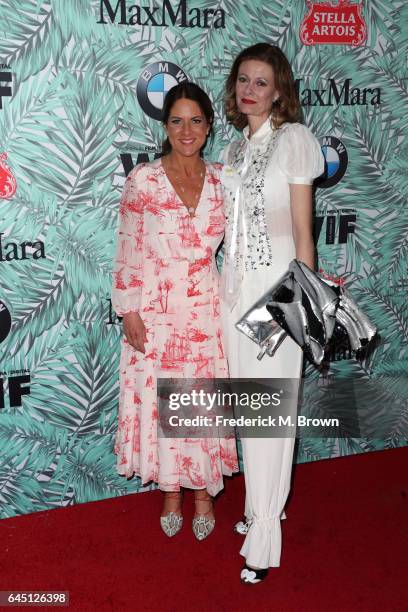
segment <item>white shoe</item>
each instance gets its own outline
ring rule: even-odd
[[[238,522],[234,525],[233,530],[237,534],[246,536],[252,524],[252,520],[248,520],[244,518],[244,519]]]
[[[245,565],[241,572],[240,576],[243,583],[251,584],[255,584],[260,582],[264,580],[268,573],[268,569],[254,569],[249,567]]]

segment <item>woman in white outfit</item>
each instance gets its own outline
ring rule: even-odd
[[[280,48],[261,42],[244,50],[236,57],[227,81],[226,109],[228,117],[238,129],[243,129],[243,138],[228,145],[225,151],[223,176],[227,213],[223,275],[223,293],[222,312],[229,369],[231,378],[287,378],[300,380],[302,365],[302,351],[291,338],[287,336],[273,358],[266,356],[258,362],[259,347],[235,328],[235,323],[273,284],[287,269],[289,262],[295,257],[314,268],[314,245],[312,235],[312,183],[324,170],[324,159],[318,142],[308,129],[299,123],[300,109],[290,65]],[[269,567],[280,566],[281,544],[281,520],[289,490],[295,438],[243,438],[242,443],[246,490],[245,510],[247,533],[241,552],[247,561],[240,575],[244,582],[255,583],[265,578]],[[290,409],[296,413],[298,382]]]

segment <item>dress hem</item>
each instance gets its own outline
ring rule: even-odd
[[[118,475],[130,479],[134,477],[140,478],[142,487],[151,484],[158,485],[159,490],[166,492],[178,492],[182,488],[193,490],[202,490],[206,489],[210,495],[214,497],[224,489],[223,479],[220,483],[221,486],[210,487],[206,486],[195,486],[179,483],[172,485],[164,485],[158,481],[155,477],[143,478],[141,474],[135,471],[129,477],[126,472],[121,472],[117,470]],[[223,477],[232,477],[240,472],[238,468],[234,471],[222,472]]]

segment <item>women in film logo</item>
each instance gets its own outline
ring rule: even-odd
[[[349,0],[339,0],[336,6],[332,1],[324,2],[318,2],[315,0],[306,0],[308,11],[302,22],[300,30],[300,37],[302,42],[306,45],[329,44],[360,46],[364,44],[367,38],[367,27],[363,15],[363,0],[357,3],[353,3]]]
[[[9,71],[10,67],[6,64],[0,64],[0,111],[3,107],[3,102],[4,104],[3,98],[8,97],[12,97],[12,90],[11,86],[13,79],[13,74]],[[7,69],[7,72],[3,70],[3,69]]]

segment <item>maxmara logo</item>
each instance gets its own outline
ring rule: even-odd
[[[32,241],[24,241],[20,244],[13,241],[6,242],[5,234],[0,233],[0,262],[7,262],[15,260],[40,259],[46,258],[44,243],[40,240]]]
[[[181,0],[177,3],[169,0],[162,0],[159,6],[144,6],[131,2],[127,3],[126,0],[100,0],[100,15],[98,23],[107,24],[108,20],[112,23],[118,22],[121,25],[150,26],[155,27],[163,27],[172,25],[177,27],[186,28],[215,28],[213,29],[225,28],[225,11],[220,8],[206,8],[202,9],[188,6],[187,0]]]
[[[328,79],[325,89],[310,89],[303,86],[303,79],[299,78],[295,82],[300,101],[302,106],[336,106],[334,105],[349,106],[360,105],[364,106],[371,105],[373,106],[381,104],[381,90],[379,87],[363,88],[353,85],[351,78],[346,79],[342,82],[338,83],[335,79]]]

